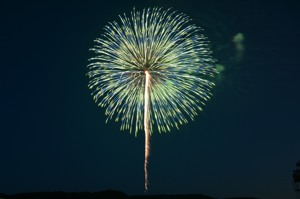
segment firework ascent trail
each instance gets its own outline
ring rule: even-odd
[[[148,114],[149,108],[149,97],[150,79],[151,77],[148,71],[145,71],[145,76],[146,76],[145,80],[145,84],[144,107],[144,122],[145,140],[145,155],[144,166],[145,184],[145,193],[147,193],[148,189],[148,163],[150,147],[150,140],[149,121],[149,116],[148,118],[149,112]]]

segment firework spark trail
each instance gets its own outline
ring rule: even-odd
[[[148,189],[148,163],[150,148],[150,140],[149,121],[149,97],[150,79],[151,77],[148,71],[145,71],[145,86],[144,105],[144,122],[145,140],[145,153],[144,166],[145,184],[145,193],[147,193]]]
[[[113,22],[104,27],[104,32],[101,37],[95,40],[96,45],[91,49],[97,55],[90,59],[89,70],[87,74],[90,78],[89,87],[92,91],[93,97],[98,106],[106,107],[105,115],[107,116],[107,121],[114,118],[116,122],[121,122],[121,130],[128,130],[136,136],[141,129],[145,131],[145,160],[144,164],[145,178],[145,193],[148,189],[148,162],[150,146],[149,147],[150,138],[154,130],[159,133],[170,132],[173,127],[178,129],[180,125],[187,123],[189,119],[194,120],[204,104],[212,95],[210,91],[214,84],[211,80],[215,73],[214,61],[207,39],[202,33],[202,29],[194,24],[190,24],[191,19],[186,15],[168,10],[164,11],[160,8],[148,8],[141,12],[134,9],[131,13],[131,18],[125,15],[119,16],[121,23]]]

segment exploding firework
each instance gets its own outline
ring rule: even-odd
[[[148,191],[148,172],[147,168],[150,148],[150,137],[155,130],[160,133],[169,131],[175,126],[178,130],[179,124],[187,123],[189,119],[193,120],[204,104],[211,96],[210,90],[215,84],[209,80],[215,74],[214,63],[206,36],[201,33],[202,29],[190,23],[191,19],[184,14],[157,8],[149,8],[140,12],[133,9],[130,17],[124,15],[119,17],[121,23],[113,22],[105,26],[103,35],[95,41],[96,45],[91,49],[96,55],[90,60],[88,76],[90,77],[89,88],[93,90],[92,94],[94,99],[99,106],[106,107],[107,120],[114,118],[121,123],[121,130],[128,130],[137,136],[140,129],[145,131],[145,160],[144,164],[145,180],[145,191]]]

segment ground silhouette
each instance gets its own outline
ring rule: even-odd
[[[0,193],[0,199],[218,199],[212,197],[200,194],[188,194],[166,195],[136,195],[130,196],[122,192],[114,190],[104,190],[106,191],[94,192],[64,192],[60,191],[56,192],[44,192],[24,193],[20,193],[11,195],[3,194],[5,193]],[[260,198],[240,197],[235,197],[231,198],[225,198],[228,199],[258,199]]]

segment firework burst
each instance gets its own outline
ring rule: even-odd
[[[180,124],[187,123],[189,119],[193,120],[204,104],[211,96],[210,91],[214,84],[210,80],[215,73],[214,62],[209,48],[207,39],[202,35],[202,29],[190,23],[191,20],[186,15],[173,12],[169,9],[164,11],[158,8],[148,8],[141,12],[133,10],[130,17],[124,15],[119,17],[121,23],[113,22],[108,24],[104,29],[104,34],[99,38],[95,40],[96,44],[91,50],[96,54],[90,61],[88,75],[90,79],[89,88],[93,90],[92,95],[99,106],[106,107],[107,120],[114,118],[121,123],[121,130],[129,130],[137,135],[140,130],[144,129],[145,135],[145,161],[144,165],[145,175],[145,191],[148,191],[148,174],[147,167],[150,147],[149,140],[153,131],[164,132],[169,132],[173,127],[178,128]]]

